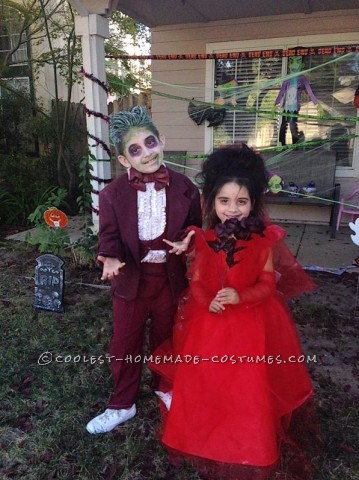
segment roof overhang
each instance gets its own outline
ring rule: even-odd
[[[109,16],[117,10],[150,27],[180,24],[198,23],[256,17],[291,14],[310,14],[322,11],[345,10],[359,9],[359,0],[68,0],[82,17],[91,13],[105,16]]]

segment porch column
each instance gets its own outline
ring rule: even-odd
[[[90,14],[86,16],[75,16],[75,34],[82,37],[83,67],[86,73],[91,74],[102,82],[106,82],[105,67],[105,62],[104,39],[109,37],[109,28],[108,19],[102,16],[95,14]],[[95,141],[89,137],[89,148],[91,153],[98,161],[92,162],[93,168],[92,175],[100,180],[97,180],[92,180],[92,204],[93,212],[92,214],[95,230],[98,230],[98,215],[99,201],[98,192],[106,185],[101,180],[107,180],[111,178],[111,166],[108,155],[101,145],[96,145]],[[85,104],[87,109],[108,116],[107,97],[105,90],[97,83],[88,78],[84,78],[85,96]],[[90,114],[86,116],[87,129],[89,133],[109,145],[109,130],[108,123],[103,119]]]

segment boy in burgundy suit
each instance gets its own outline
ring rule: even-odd
[[[102,280],[112,280],[113,318],[113,335],[110,347],[111,365],[114,389],[107,409],[87,424],[87,431],[92,434],[107,433],[136,414],[135,402],[139,391],[142,362],[132,360],[141,356],[147,316],[151,316],[150,346],[152,351],[172,334],[172,325],[179,295],[186,286],[185,272],[186,268],[182,255],[170,255],[164,239],[173,240],[189,225],[201,226],[200,196],[197,187],[185,176],[169,169],[163,163],[164,137],[160,134],[143,107],[135,107],[128,111],[119,112],[111,117],[111,138],[116,147],[120,163],[127,168],[127,173],[114,180],[100,193],[99,234],[98,260],[103,263]]]

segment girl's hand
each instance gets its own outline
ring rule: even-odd
[[[217,296],[215,299],[213,299],[209,306],[209,312],[214,313],[222,313],[225,309],[224,305],[220,302],[217,300]]]
[[[175,253],[176,255],[180,255],[185,252],[186,252],[190,243],[191,237],[195,234],[195,230],[191,230],[182,241],[175,242],[171,242],[165,239],[162,240],[167,244],[173,248],[168,252],[171,253]]]
[[[103,263],[103,270],[101,278],[101,280],[113,280],[119,273],[121,268],[122,269],[125,265],[125,263],[121,262],[119,259],[111,257],[107,257],[99,256],[97,258],[98,261]]]
[[[234,304],[232,305],[238,304],[240,300],[238,292],[233,288],[227,287],[222,289],[221,289],[217,294],[215,298],[217,301],[224,305],[225,304]]]

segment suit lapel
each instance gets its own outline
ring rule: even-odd
[[[127,244],[136,263],[140,264],[139,238],[138,229],[137,191],[131,187],[127,180],[123,183],[118,193],[117,210],[117,217],[122,237],[125,244]]]
[[[170,181],[167,198],[168,200],[168,205],[167,212],[168,210],[167,227],[167,236],[169,240],[174,239],[180,230],[183,229],[184,224],[189,211],[190,200],[184,195],[187,190],[187,186],[181,177],[175,177],[170,169]]]

